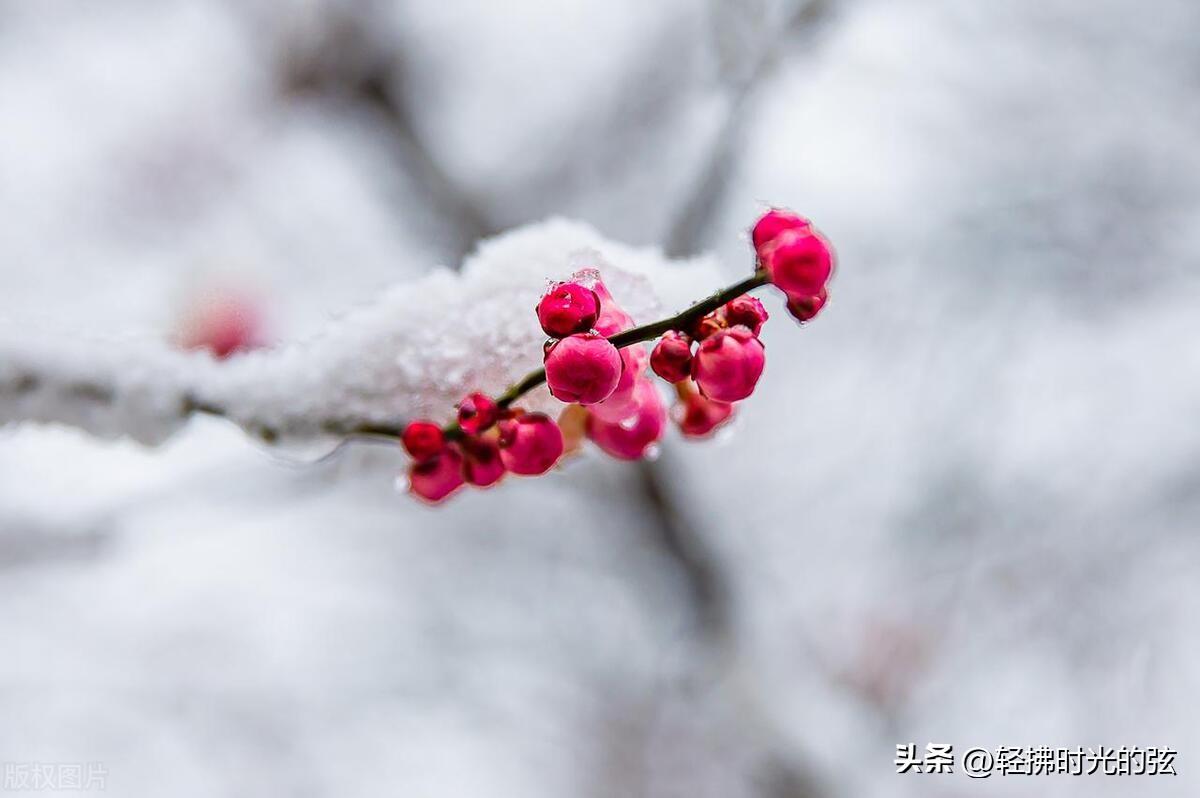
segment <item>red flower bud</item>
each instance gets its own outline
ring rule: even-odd
[[[742,325],[750,329],[753,334],[757,336],[760,332],[763,325],[768,320],[768,314],[762,303],[756,298],[744,295],[735,298],[722,307],[721,312],[728,326]]]
[[[546,472],[558,461],[564,450],[564,437],[559,425],[546,415],[539,413],[528,413],[513,419],[501,422],[499,443],[501,459],[509,471],[522,475],[537,475]]]
[[[785,209],[773,208],[761,217],[755,225],[752,232],[752,242],[755,249],[761,256],[762,249],[771,242],[781,233],[788,230],[804,230],[811,226],[809,220]]]
[[[604,420],[616,422],[630,417],[637,409],[635,390],[641,376],[644,372],[649,358],[645,348],[637,343],[620,350],[623,367],[623,372],[616,388],[607,399],[590,406],[591,413]]]
[[[620,381],[623,365],[622,357],[616,347],[601,335],[590,333],[580,333],[564,338],[548,350],[545,357],[546,380],[551,394],[561,401],[590,405],[604,400],[612,394]]]
[[[681,432],[686,437],[699,438],[708,436],[717,428],[732,418],[734,411],[734,404],[713,401],[689,388],[686,393],[681,391],[682,402],[675,407],[675,417]]]
[[[209,295],[200,298],[187,313],[182,325],[180,344],[187,349],[208,349],[217,359],[226,359],[236,354],[263,346],[266,340],[262,306],[250,296],[231,291],[214,291]]]
[[[594,330],[607,337],[615,335],[620,332],[633,328],[635,324],[633,318],[620,308],[606,307],[602,311],[595,325]]]
[[[765,366],[765,351],[761,342],[747,328],[739,326],[718,332],[701,343],[694,357],[692,374],[700,389],[707,398],[723,402],[732,402],[747,398],[752,392]]]
[[[761,257],[761,261],[768,274],[770,281],[791,297],[800,296],[815,296],[822,290],[832,273],[834,258],[833,252],[824,238],[812,231],[793,231],[784,231],[770,244],[766,247]]]
[[[827,302],[829,296],[824,288],[818,294],[811,296],[797,296],[789,298],[787,305],[787,309],[799,322],[804,323],[809,321],[821,311]]]
[[[432,459],[441,453],[445,445],[444,435],[440,427],[435,423],[424,420],[417,420],[410,423],[403,429],[401,441],[404,447],[416,462],[424,462]]]
[[[499,481],[504,475],[506,469],[500,454],[498,443],[493,438],[466,438],[462,442],[464,457],[462,472],[467,482],[478,487],[488,487]]]
[[[437,503],[447,498],[464,484],[463,469],[463,458],[457,446],[451,445],[444,448],[441,452],[431,459],[411,465],[409,471],[409,489],[412,494],[429,503]]]
[[[600,312],[600,299],[594,290],[574,282],[564,282],[553,285],[540,301],[537,307],[537,315],[542,328],[547,334],[555,338],[562,338],[575,333],[587,332],[595,325]]]
[[[662,437],[667,415],[665,405],[654,383],[646,378],[638,381],[635,391],[637,409],[632,417],[616,422],[604,421],[590,412],[587,425],[587,436],[608,454],[619,459],[634,460],[643,457],[648,449]]]
[[[475,392],[466,397],[458,406],[458,422],[463,431],[469,435],[477,435],[491,427],[499,419],[500,410],[495,401],[485,393]]]
[[[606,337],[611,336],[635,326],[633,318],[621,308],[602,281],[597,280],[594,284],[593,288],[600,300],[600,314],[594,326],[595,330]]]
[[[650,366],[659,377],[671,383],[677,383],[687,378],[690,374],[692,362],[691,339],[684,333],[673,330],[665,333],[656,344],[650,356]]]

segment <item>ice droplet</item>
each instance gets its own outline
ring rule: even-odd
[[[394,479],[393,486],[397,493],[405,494],[409,492],[411,485],[407,472],[402,472]]]
[[[580,284],[587,288],[594,288],[597,283],[601,281],[601,275],[598,269],[591,267],[586,267],[575,271],[571,277],[572,281]]]
[[[660,444],[651,444],[644,451],[642,458],[648,462],[656,462],[661,456],[662,450]]]

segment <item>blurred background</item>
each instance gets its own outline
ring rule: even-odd
[[[767,202],[809,214],[838,246],[841,266],[829,310],[801,331],[772,299],[766,376],[731,434],[713,444],[668,439],[659,460],[636,467],[590,456],[549,477],[468,494],[433,512],[392,492],[401,453],[375,447],[302,468],[218,420],[198,418],[162,447],[96,440],[68,427],[12,425],[0,431],[0,762],[103,762],[109,794],[137,796],[700,796],[784,798],[1001,795],[1195,795],[1200,789],[1200,423],[1200,6],[1193,1],[712,0],[449,0],[109,0],[103,3],[0,0],[0,315],[38,337],[39,324],[154,335],[213,346],[211,307],[234,307],[244,338],[267,344],[304,337],[382,288],[458,262],[480,238],[557,213],[581,219],[615,239],[686,255],[715,251],[731,280],[749,268],[744,232]],[[975,746],[1158,746],[1178,749],[1177,777],[897,775],[896,744]]]

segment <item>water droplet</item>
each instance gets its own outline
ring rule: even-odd
[[[409,478],[406,472],[403,472],[395,478],[393,485],[395,490],[399,493],[405,494],[409,492],[411,485]]]
[[[266,450],[271,456],[281,462],[295,466],[308,467],[332,460],[344,451],[347,441],[343,438],[323,435],[314,437],[284,435],[266,446]]]
[[[657,444],[651,444],[643,451],[643,459],[649,462],[657,461],[661,457],[662,451],[661,446]]]

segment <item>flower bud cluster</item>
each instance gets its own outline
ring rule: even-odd
[[[645,348],[638,343],[619,350],[619,371],[612,391],[598,401],[590,403],[580,402],[587,410],[582,422],[585,436],[607,454],[619,459],[634,460],[650,454],[665,432],[667,417],[665,402],[647,373],[649,356]],[[599,299],[601,306],[594,331],[607,339],[634,327],[635,321],[617,302],[602,281],[593,278],[591,287]],[[551,380],[552,362],[549,356],[546,361],[547,379],[552,394],[556,396]],[[575,277],[587,280],[591,272],[581,272]]]
[[[499,401],[483,393],[471,393],[459,403],[456,423],[444,428],[424,419],[412,422],[403,430],[402,443],[413,459],[408,475],[411,493],[433,504],[446,498],[466,484],[485,488],[498,483],[509,473],[532,476],[551,470],[567,451],[576,451],[584,436],[613,457],[632,461],[652,454],[671,417],[686,438],[706,437],[733,418],[736,404],[751,396],[765,368],[765,348],[759,336],[769,316],[762,303],[738,286],[664,323],[647,326],[645,337],[592,269],[550,286],[535,308],[540,326],[549,337],[544,349],[544,379],[552,396],[568,405],[557,422],[548,416],[508,407],[518,394],[511,392]],[[752,288],[766,279],[785,293],[787,310],[802,323],[813,319],[824,307],[835,261],[832,249],[806,218],[775,208],[761,217],[751,232],[759,278],[746,283]],[[649,371],[675,386],[678,402],[670,413]],[[640,344],[668,325],[649,353]],[[728,295],[728,301],[705,313]]]
[[[486,489],[498,483],[509,473],[527,476],[540,475],[554,466],[564,452],[563,434],[554,420],[542,413],[528,413],[518,409],[501,408],[491,397],[479,392],[467,396],[459,405],[456,432],[453,438],[435,423],[424,420],[413,421],[406,426],[402,434],[402,444],[413,459],[408,475],[409,490],[417,497],[431,503],[441,502],[467,484]]]
[[[769,316],[760,300],[744,295],[731,300],[716,310],[694,321],[687,332],[676,330],[665,333],[658,341],[651,355],[651,367],[661,378],[675,385],[679,400],[673,416],[684,437],[706,437],[733,417],[735,403],[751,395],[765,367],[765,348],[758,335]]]

